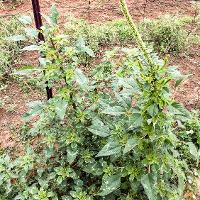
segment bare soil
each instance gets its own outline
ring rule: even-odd
[[[41,10],[42,13],[47,13],[49,10],[52,4],[56,4],[57,7],[62,17],[70,15],[74,15],[76,17],[88,19],[92,21],[105,21],[114,19],[122,17],[122,14],[119,7],[119,1],[117,0],[67,0],[40,0]],[[194,10],[191,5],[193,1],[185,0],[127,0],[130,10],[131,14],[133,15],[135,19],[141,19],[145,17],[150,18],[154,18],[159,16],[165,13],[188,14],[193,14]],[[28,13],[32,13],[32,6],[31,1],[25,1],[25,0],[14,7],[8,0],[7,3],[1,3],[0,10],[0,15],[21,14]]]

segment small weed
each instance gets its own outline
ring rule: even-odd
[[[12,42],[7,40],[6,37],[16,34],[16,35],[22,33],[22,26],[17,19],[13,18],[10,18],[6,19],[0,18],[0,50],[1,48],[0,55],[0,80],[2,80],[9,75],[12,71],[12,66],[18,63],[20,50],[22,43],[20,42]]]

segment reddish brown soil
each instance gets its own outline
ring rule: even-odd
[[[56,4],[59,11],[62,17],[70,15],[74,15],[74,16],[88,19],[88,18],[92,21],[98,21],[111,20],[116,18],[123,17],[119,7],[119,0],[90,0],[91,4],[89,6],[89,0],[56,0],[40,0],[41,8],[41,13],[47,13],[53,3]],[[135,18],[140,19],[144,17],[153,18],[157,17],[162,14],[165,13],[188,14],[192,14],[194,11],[191,6],[191,1],[187,0],[127,0],[131,13]],[[11,3],[3,3],[0,7],[0,15],[17,14],[32,13],[31,0],[25,1],[14,8]]]
[[[14,143],[17,141],[17,135],[19,131],[21,126],[23,125],[22,116],[27,110],[27,103],[30,101],[38,100],[44,98],[39,92],[35,91],[34,90],[25,80],[21,81],[21,85],[24,85],[24,89],[16,82],[12,80],[7,80],[9,81],[6,81],[7,86],[4,90],[0,90],[0,100],[4,105],[0,107],[0,148],[12,147],[17,144]],[[37,54],[34,54],[29,52],[27,53],[23,53],[22,56],[22,60],[18,60],[20,64],[17,65],[24,66],[30,64],[37,64],[37,58],[38,58]],[[1,87],[1,82],[0,85]]]
[[[109,0],[105,3],[100,3],[101,0],[91,0],[91,3],[89,7],[88,1],[78,0],[40,0],[42,13],[48,13],[52,3],[55,3],[61,15],[62,23],[66,15],[74,15],[75,17],[84,18],[92,22],[100,22],[123,17],[119,8],[118,0]],[[186,105],[190,109],[200,107],[200,90],[199,86],[200,80],[200,69],[199,67],[200,63],[199,54],[200,46],[194,46],[189,50],[186,51],[190,54],[185,54],[173,59],[173,63],[177,64],[183,73],[191,73],[192,75],[188,80],[184,82],[180,88],[175,94],[176,99]],[[10,127],[14,127],[19,128],[22,114],[26,111],[26,102],[39,98],[37,95],[33,95],[33,91],[27,97],[16,83],[10,83],[6,92],[0,92],[0,99],[4,99],[7,96],[11,97],[15,107],[14,112],[8,112],[4,109],[0,109],[0,139],[3,147],[12,145],[12,140],[9,144],[12,132]],[[131,14],[135,19],[140,20],[146,17],[149,18],[155,18],[165,13],[172,13],[186,15],[194,15],[195,11],[191,5],[191,1],[187,0],[127,0]],[[32,13],[31,1],[24,0],[23,2],[13,8],[12,4],[8,2],[0,3],[0,16]],[[31,61],[29,56],[24,55],[23,60],[27,63]],[[35,56],[32,60],[36,60]]]
[[[32,101],[44,98],[40,94],[40,98],[38,95],[38,92],[36,92],[27,88],[30,91],[28,93],[21,88],[18,83],[12,82],[10,82],[5,90],[0,92],[0,99],[5,102],[5,106],[3,106],[0,110],[0,147],[12,147],[17,138],[17,135],[23,123],[22,119],[22,115],[27,111],[27,107],[26,105],[30,100]],[[27,85],[26,84],[25,81],[23,84]]]
[[[175,97],[177,101],[181,102],[189,109],[200,109],[200,46],[192,46],[194,47],[190,50],[191,54],[187,55],[183,54],[183,55],[178,57],[178,58],[173,59],[175,64],[179,67],[183,74],[190,75],[188,79],[184,81],[175,93]]]

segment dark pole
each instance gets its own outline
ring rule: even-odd
[[[32,0],[33,14],[34,14],[35,24],[37,29],[40,30],[42,26],[42,20],[40,10],[39,0]],[[47,85],[46,90],[47,94],[47,98],[48,100],[53,97],[52,90],[52,88],[49,88]],[[44,41],[45,41],[44,38],[43,34],[40,31],[38,35],[38,40],[39,42]],[[48,82],[45,83],[48,84]]]

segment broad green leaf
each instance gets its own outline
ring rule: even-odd
[[[41,187],[46,188],[44,187],[48,188],[48,181],[47,180],[39,179],[38,178],[38,182]]]
[[[13,35],[15,36],[6,37],[6,40],[16,42],[21,41],[25,41],[26,39],[27,38],[23,35]]]
[[[81,37],[79,37],[76,43],[76,47],[80,50],[84,50],[84,49],[86,45],[84,39]]]
[[[172,66],[168,68],[168,72],[171,77],[175,80],[176,80],[175,85],[175,87],[178,87],[181,83],[183,81],[187,79],[190,75],[185,75],[181,74],[181,73],[178,69],[177,67],[173,66]]]
[[[155,116],[158,112],[159,110],[157,105],[155,104],[151,104],[153,105],[149,106],[148,110],[147,108],[149,115],[150,113],[151,117]]]
[[[32,38],[37,38],[38,36],[38,31],[36,29],[32,28],[26,28],[25,31],[26,35]]]
[[[179,103],[175,102],[174,102],[168,107],[170,112],[175,115],[181,115],[185,117],[189,117],[188,118],[190,117],[190,113],[189,112],[184,106]]]
[[[121,151],[121,147],[117,141],[113,140],[109,140],[109,141],[101,150],[97,155],[96,157],[108,156],[116,154],[119,154]]]
[[[95,57],[95,55],[93,51],[93,50],[86,46],[84,49],[85,54],[86,53],[91,57]]]
[[[168,68],[168,72],[173,79],[179,79],[183,77],[183,76],[176,66],[172,66]]]
[[[18,18],[20,22],[26,25],[32,24],[32,18],[29,16],[22,16]]]
[[[56,99],[55,106],[55,111],[57,115],[60,119],[61,120],[63,120],[65,116],[67,106],[67,102],[63,99],[58,99],[57,101]]]
[[[42,71],[40,69],[36,68],[33,66],[25,66],[19,69],[14,72],[13,71],[13,75],[28,75],[33,74],[31,73],[38,71]]]
[[[24,196],[22,194],[18,194],[14,199],[15,200],[25,200]],[[1,200],[5,200],[7,199],[3,199]]]
[[[119,77],[115,79],[112,84],[114,89],[117,90],[122,87],[124,89],[119,93],[122,94],[126,94],[131,95],[135,93],[138,93],[139,89],[137,85],[137,83],[132,77],[130,78],[123,78]]]
[[[102,113],[107,114],[113,116],[119,116],[123,114],[124,114],[124,108],[120,107],[121,106],[117,106],[111,107],[110,106],[108,107],[102,111]]]
[[[93,174],[94,176],[98,176],[102,175],[103,171],[103,169],[100,163],[99,163],[95,161],[94,162],[86,164],[83,169],[83,171],[88,172],[86,173]]]
[[[106,137],[110,135],[110,131],[108,126],[105,125],[102,121],[98,119],[94,119],[92,123],[92,126],[91,126],[87,129],[92,133],[99,136],[104,137]]]
[[[68,160],[69,164],[72,164],[76,158],[78,154],[78,150],[76,149],[74,149],[70,147],[68,147],[67,150],[67,162]]]
[[[44,106],[44,102],[40,101],[33,101],[28,103],[28,107],[32,109],[36,107],[43,107]]]
[[[157,197],[154,191],[154,187],[152,175],[150,174],[145,174],[147,175],[143,175],[141,178],[141,184],[142,184],[146,194],[147,195],[149,200],[157,200]]]
[[[130,122],[130,128],[129,126],[128,130],[132,130],[141,126],[143,122],[143,118],[140,113],[133,113],[132,116],[131,115],[129,122],[130,120],[129,124]]]
[[[176,80],[175,85],[175,87],[177,87],[181,84],[184,79],[183,78],[179,78],[181,79]]]
[[[77,41],[76,43],[76,47],[78,51],[85,53],[92,57],[96,56],[95,55],[93,51],[87,46],[86,45],[84,40],[81,36]]]
[[[182,196],[183,198],[183,194],[185,189],[185,177],[184,173],[179,172],[181,173],[177,174],[178,178],[178,192],[181,198]]]
[[[192,142],[188,142],[187,145],[188,143],[189,150],[192,156],[194,156],[194,157],[197,161],[199,156],[198,154],[198,151],[196,147]]]
[[[133,148],[134,150],[134,146],[135,148],[138,144],[138,143],[137,139],[133,138],[132,138],[128,139],[128,140],[125,146],[123,153],[125,154],[132,150]]]
[[[177,137],[173,132],[169,132],[168,137],[169,140],[175,147],[178,141],[178,138]]]
[[[32,101],[34,102],[30,102],[28,105],[30,109],[29,112],[28,112],[23,115],[23,119],[27,121],[28,120],[32,117],[36,115],[41,114],[45,105],[44,102],[40,101]]]
[[[41,57],[39,57],[39,62],[41,66],[45,66],[49,63],[51,63],[48,59]]]
[[[29,45],[31,46],[27,46],[22,49],[24,51],[39,51],[40,49],[40,47],[36,45]]]
[[[87,89],[88,87],[88,82],[89,82],[87,78],[83,73],[82,70],[81,70],[77,68],[75,71],[75,81],[79,84],[82,89]]]
[[[57,182],[60,186],[63,181],[63,177],[62,176],[58,176],[57,181]]]
[[[114,175],[108,176],[109,175],[104,175],[102,181],[102,185],[100,189],[100,192],[97,194],[100,196],[106,196],[111,193],[118,189],[120,186],[121,182],[121,178],[120,174],[116,174],[118,175]]]

